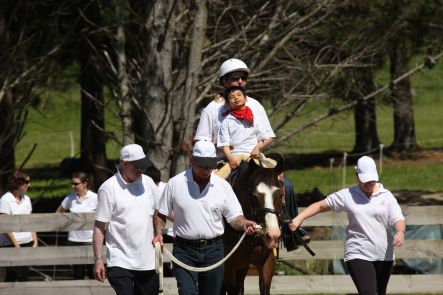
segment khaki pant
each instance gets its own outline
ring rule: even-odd
[[[226,164],[216,172],[216,174],[224,179],[228,179],[227,178],[230,174],[232,172],[232,168],[230,166],[228,162],[227,164]],[[237,164],[240,165],[240,163],[243,159],[243,161],[248,161],[250,158],[250,154],[238,154],[232,157],[234,158],[234,159]]]
[[[268,158],[262,153],[260,153],[259,158],[254,160],[259,166],[259,162],[265,168],[275,168],[276,164],[277,164],[275,160]],[[227,179],[231,172],[232,172],[232,168],[230,167],[229,163],[227,163],[215,173],[217,175],[223,178],[223,179]],[[246,154],[242,153],[243,154],[238,154],[234,156],[233,157],[236,163],[239,165],[242,160],[247,162],[251,159],[250,154]]]

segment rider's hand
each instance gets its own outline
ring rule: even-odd
[[[229,157],[227,158],[228,162],[228,163],[231,168],[231,169],[235,169],[239,166],[238,165],[234,158],[233,157]]]
[[[252,158],[258,159],[260,154],[260,150],[258,145],[256,145],[253,150],[252,150],[250,155],[251,155]]]

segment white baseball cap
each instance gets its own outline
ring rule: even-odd
[[[379,179],[375,162],[372,158],[367,156],[363,156],[357,161],[357,165],[355,166],[356,172],[360,181],[364,183],[371,181],[378,181]]]
[[[131,163],[135,165],[137,168],[145,170],[148,167],[153,165],[151,161],[147,159],[142,147],[140,145],[136,144],[131,144],[124,146],[120,151],[120,160],[126,161]]]
[[[199,140],[201,141],[197,141],[194,145],[192,154],[196,164],[202,167],[208,167],[215,168],[217,165],[217,158],[215,146],[212,142],[204,140]]]

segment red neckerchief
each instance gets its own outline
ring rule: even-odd
[[[245,108],[241,110],[240,109],[236,110],[230,110],[226,111],[221,115],[226,116],[229,114],[230,114],[236,118],[241,121],[244,120],[250,124],[252,127],[254,123],[254,117],[251,109],[247,106],[245,106]]]

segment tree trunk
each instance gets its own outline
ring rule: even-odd
[[[84,22],[83,33],[81,44],[80,60],[81,66],[80,80],[81,90],[81,162],[91,176],[90,183],[91,189],[97,190],[100,185],[109,177],[110,173],[107,167],[106,148],[106,138],[104,130],[104,113],[103,82],[102,72],[98,55],[100,50],[102,39],[97,33],[91,33],[95,30],[89,22]],[[83,6],[87,8],[83,12],[87,20],[99,21],[101,17],[97,1]]]
[[[358,99],[357,105],[354,110],[355,132],[355,143],[353,153],[360,153],[370,151],[379,148],[380,143],[377,132],[376,119],[376,102],[374,97],[368,100],[362,100],[361,98],[365,95],[374,91],[375,91],[372,68],[362,68],[355,71],[356,77],[360,86],[359,92],[362,94]]]
[[[126,40],[124,26],[125,20],[124,16],[125,4],[125,0],[119,0],[116,5],[116,18],[118,22],[116,39],[117,57],[118,64],[117,67],[118,91],[118,95],[117,99],[120,107],[120,115],[122,123],[122,142],[124,146],[132,142],[132,128],[131,103],[129,95],[129,82],[127,68],[127,61],[125,48]]]
[[[396,84],[392,84],[390,88],[391,92],[391,99],[393,103],[394,111],[393,110],[394,128],[394,139],[390,149],[397,151],[404,151],[413,150],[417,148],[415,133],[415,127],[413,111],[413,107],[410,78],[406,78]],[[389,54],[391,63],[390,67],[391,79],[393,80],[408,71],[408,64],[409,60],[408,51],[406,44],[406,40],[400,36],[400,38],[391,42],[391,46]]]
[[[172,147],[173,126],[172,113],[172,106],[179,100],[173,92],[173,78],[172,74],[173,52],[177,8],[174,0],[147,2],[134,0],[130,2],[138,23],[131,26],[132,46],[129,58],[132,62],[131,67],[131,77],[139,83],[132,88],[138,90],[132,94],[137,102],[133,108],[133,128],[135,135],[135,142],[142,146],[151,160],[164,176],[170,177],[171,155],[174,151]],[[145,40],[140,45],[140,40]]]
[[[10,91],[7,91],[0,102],[0,192],[4,192],[7,191],[7,181],[12,172],[15,168],[15,155],[16,133],[16,128],[13,116],[14,112],[12,95]]]
[[[193,137],[195,128],[196,97],[198,96],[197,89],[199,81],[199,77],[202,67],[202,54],[205,34],[206,30],[208,13],[206,0],[196,0],[194,3],[196,12],[193,20],[192,27],[191,44],[187,58],[188,60],[185,71],[181,71],[177,85],[181,85],[177,92],[177,96],[181,104],[174,103],[174,126],[173,147],[178,148],[178,153],[172,154],[171,173],[175,174],[186,169],[189,165],[189,158],[192,148]]]

